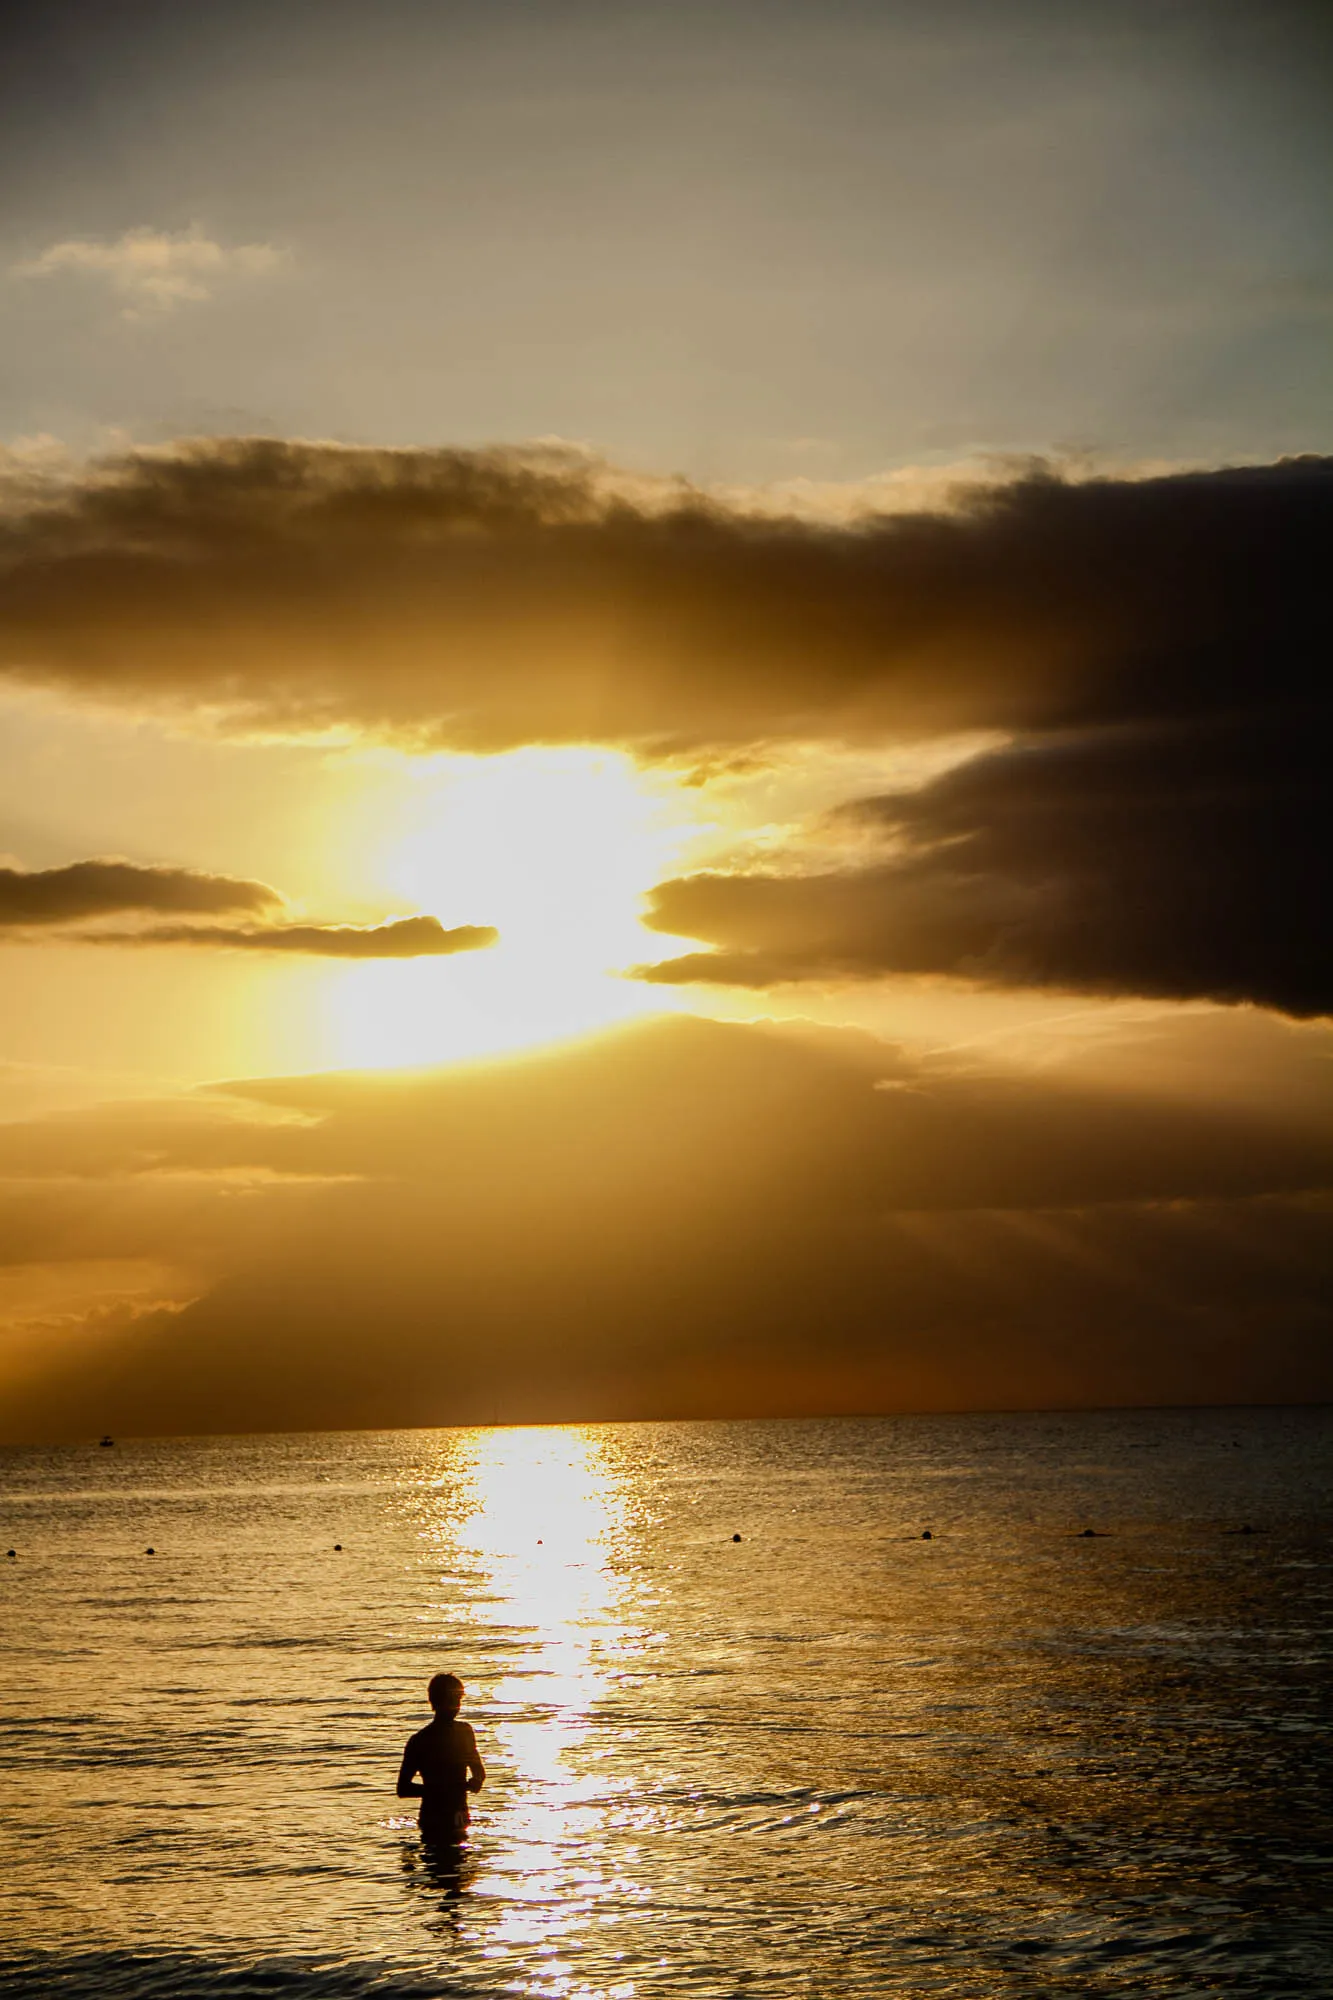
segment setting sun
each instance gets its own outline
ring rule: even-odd
[[[350,966],[332,975],[325,1005],[330,1060],[370,1067],[451,1060],[573,1035],[642,1013],[663,1011],[664,994],[619,978],[620,970],[646,956],[666,956],[662,938],[649,939],[637,920],[641,896],[705,828],[698,817],[699,795],[662,776],[642,773],[627,755],[584,748],[533,748],[490,758],[441,757],[424,760],[404,779],[408,789],[377,872],[387,891],[448,924],[478,922],[495,925],[500,939],[492,949],[442,961],[378,961]]]

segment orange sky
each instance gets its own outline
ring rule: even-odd
[[[0,310],[11,360],[0,409],[0,1437],[482,1420],[1328,1397],[1328,697],[1313,656],[1333,501],[1327,420],[1327,127],[1315,110],[1329,52],[1313,12],[1235,10],[1234,31],[1040,6],[782,9],[756,45],[746,6],[643,15],[610,41],[581,4],[543,10],[514,38],[464,0],[434,9],[338,7],[284,68],[244,0],[227,41],[181,17],[155,41],[71,1],[15,14],[26,85],[0,126],[12,202],[0,245]]]

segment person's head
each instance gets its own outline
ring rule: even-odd
[[[429,1703],[437,1716],[447,1719],[453,1719],[459,1711],[465,1690],[462,1681],[451,1673],[438,1673],[431,1678],[427,1689]]]

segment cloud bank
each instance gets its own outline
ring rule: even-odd
[[[194,1303],[48,1331],[0,1381],[0,1433],[8,1437],[203,1430],[1176,1401],[1296,1400],[1332,1394],[1326,1107],[1305,1080],[1281,1115],[1198,1098],[1174,1103],[1069,1078],[922,1064],[863,1035],[734,1027],[682,1018],[645,1024],[571,1048],[431,1075],[281,1079],[166,1103],[115,1106],[0,1127],[0,1259],[135,1257],[192,1271]],[[1268,1025],[1263,1038],[1285,1062],[1313,1033]]]
[[[646,757],[791,756],[808,741],[860,748],[976,730],[1007,741],[920,792],[852,803],[863,839],[877,834],[880,852],[831,873],[795,849],[766,873],[663,884],[652,907],[655,925],[715,945],[647,976],[745,984],[925,970],[1002,983],[1261,1003],[1308,1015],[1333,1006],[1333,971],[1320,932],[1333,839],[1324,774],[1333,752],[1325,652],[1327,566],[1333,549],[1333,460],[1313,458],[1166,476],[1065,481],[1039,471],[957,494],[952,509],[807,519],[620,472],[571,449],[397,451],[235,439],[136,453],[43,485],[25,473],[0,516],[0,673],[103,699],[207,714],[237,727],[298,732],[336,728],[413,744],[495,751],[535,742],[613,742]]]
[[[1065,482],[1039,474],[960,496],[952,513],[879,515],[834,525],[743,510],[672,482],[635,480],[572,451],[379,450],[267,440],[209,441],[108,461],[32,504],[30,480],[20,486],[0,536],[0,670],[105,697],[210,704],[244,722],[299,729],[339,724],[466,749],[499,749],[536,741],[606,741],[653,749],[984,728],[1058,728],[1254,712],[1291,717],[1326,698],[1309,637],[1323,617],[1322,579],[1333,522],[1333,461],[1316,459],[1151,479]]]
[[[721,983],[750,986],[902,973],[943,973],[993,984],[1264,1004],[1301,1017],[1333,1012],[1333,869],[1326,742],[1280,719],[1251,715],[1026,740],[974,758],[916,791],[853,802],[838,817],[881,836],[889,852],[867,865],[823,873],[705,874],[664,883],[654,893],[646,922],[663,931],[704,939],[718,948],[643,969],[642,976],[660,983]]]

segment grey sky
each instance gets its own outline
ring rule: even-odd
[[[573,436],[636,465],[722,478],[851,477],[897,463],[1075,446],[1130,460],[1260,457],[1333,444],[1330,39],[1315,10],[1275,6],[764,4],[339,4],[74,5],[11,7],[1,148],[0,439],[49,433],[81,450],[118,428],[136,437],[252,429],[398,443]],[[141,311],[98,250],[77,249],[22,275],[56,245],[113,246],[131,230],[176,237],[191,229],[220,252],[212,267],[197,247]]]

